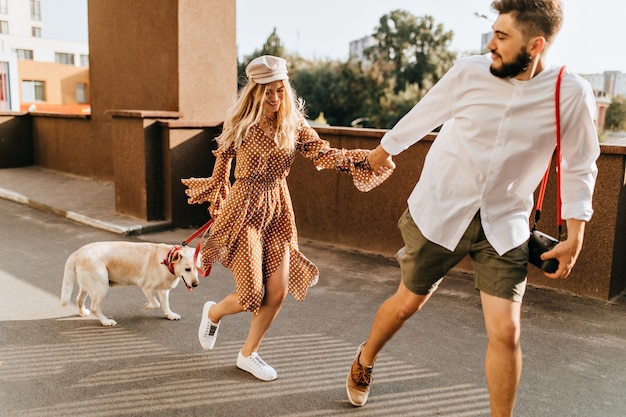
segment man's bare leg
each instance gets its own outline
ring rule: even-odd
[[[430,295],[417,295],[412,292],[401,282],[397,292],[385,301],[379,308],[374,320],[366,343],[363,347],[360,358],[360,364],[367,366],[371,366],[386,343],[390,340],[409,318],[419,311],[430,297]]]
[[[517,392],[522,370],[522,355],[520,342],[521,326],[521,303],[481,293],[481,298],[488,340],[488,344],[485,362],[485,372],[490,395],[491,413],[492,417],[512,417]]]

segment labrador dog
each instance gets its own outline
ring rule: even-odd
[[[198,274],[194,262],[194,249],[186,246],[182,247],[155,243],[119,242],[112,241],[90,243],[80,248],[69,256],[65,264],[61,295],[61,305],[66,306],[72,295],[74,284],[78,283],[79,289],[76,301],[80,316],[88,316],[92,310],[104,326],[115,326],[117,322],[106,317],[102,311],[102,305],[110,286],[127,285],[134,285],[142,290],[148,301],[143,307],[147,309],[157,309],[160,305],[168,320],[178,320],[182,317],[171,310],[169,304],[169,292],[182,280],[189,291],[199,284]],[[85,300],[88,294],[91,300],[90,309],[85,308]],[[155,294],[159,295],[160,303],[156,298]]]

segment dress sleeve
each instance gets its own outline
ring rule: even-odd
[[[188,197],[188,204],[200,204],[206,202],[210,203],[209,210],[212,217],[216,217],[219,213],[223,206],[224,202],[230,191],[231,186],[230,181],[230,173],[232,160],[235,155],[234,149],[225,151],[213,151],[216,158],[212,176],[208,178],[195,178],[181,179],[181,182],[188,188],[185,191]]]
[[[366,192],[372,190],[383,182],[394,172],[390,170],[385,174],[381,175],[377,175],[373,172],[366,159],[371,151],[360,149],[345,149],[331,148],[328,142],[320,138],[315,130],[304,121],[298,129],[298,139],[296,142],[296,149],[305,157],[312,160],[317,170],[328,169],[336,169],[337,171],[352,174],[354,186],[361,192]]]

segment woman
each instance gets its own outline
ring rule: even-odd
[[[277,372],[259,357],[257,353],[263,338],[279,311],[288,292],[300,301],[304,299],[308,288],[318,281],[318,269],[298,249],[295,220],[286,178],[297,151],[314,162],[318,169],[331,168],[352,174],[355,186],[362,191],[368,191],[383,182],[393,172],[388,166],[373,174],[366,160],[369,151],[333,149],[306,123],[303,114],[302,102],[298,100],[288,81],[287,64],[284,59],[272,56],[261,56],[250,62],[246,69],[248,81],[226,118],[221,135],[217,138],[218,148],[215,152],[216,160],[212,177],[183,179],[190,204],[210,202],[209,210],[215,221],[202,248],[202,261],[204,269],[218,261],[232,271],[237,290],[217,303],[209,301],[204,305],[198,337],[203,348],[213,349],[222,317],[244,311],[253,312],[248,336],[238,355],[237,366],[266,382],[277,378]],[[231,161],[236,156],[235,181],[231,186],[229,180]]]

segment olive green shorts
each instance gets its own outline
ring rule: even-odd
[[[528,245],[524,244],[500,256],[487,240],[482,227],[479,212],[473,219],[455,250],[451,251],[426,239],[416,225],[407,209],[398,221],[398,227],[406,245],[397,252],[396,257],[401,269],[403,282],[408,289],[417,295],[427,295],[435,291],[446,273],[463,259],[467,254],[471,257],[474,273],[475,289],[490,295],[518,302],[522,301],[526,286],[528,254]]]

